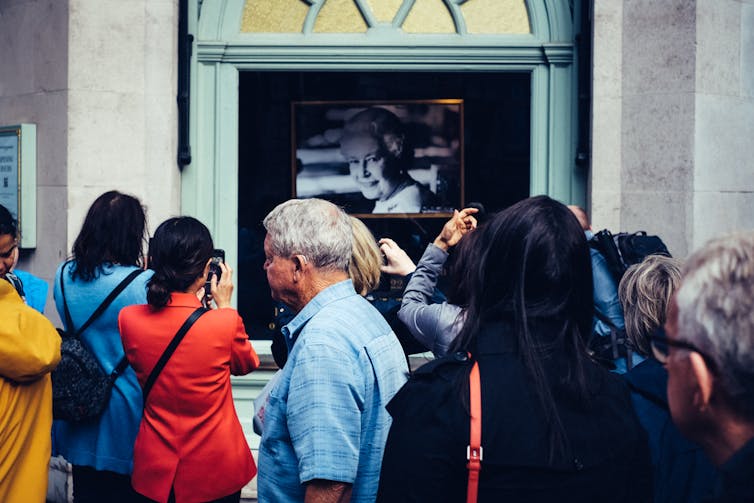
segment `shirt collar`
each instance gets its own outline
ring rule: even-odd
[[[191,293],[176,292],[172,292],[167,307],[201,307],[202,305],[199,299],[195,294]]]
[[[320,292],[306,304],[302,310],[286,325],[281,328],[282,332],[288,341],[292,342],[306,323],[325,306],[333,302],[352,295],[356,295],[351,279],[347,279],[329,286]]]

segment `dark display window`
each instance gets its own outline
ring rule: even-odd
[[[498,211],[528,196],[530,184],[530,136],[531,84],[530,73],[390,72],[277,72],[247,71],[239,75],[239,108],[238,307],[249,333],[256,339],[270,338],[274,309],[263,267],[264,260],[263,243],[265,232],[261,223],[265,215],[278,204],[292,197],[293,181],[291,103],[299,101],[389,101],[463,99],[463,201],[482,203],[488,213]],[[393,238],[416,262],[426,246],[436,236],[446,219],[426,216],[398,217],[391,215],[383,218],[367,218],[363,220],[376,236]],[[385,295],[400,295],[401,284],[386,279],[379,289]]]

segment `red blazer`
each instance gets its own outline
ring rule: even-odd
[[[136,491],[156,501],[166,502],[173,487],[177,503],[200,502],[214,500],[237,492],[256,475],[256,467],[236,413],[232,399],[230,375],[244,375],[259,366],[259,359],[249,341],[242,320],[235,309],[215,309],[201,316],[190,329],[156,380],[148,398],[135,444],[132,484]],[[194,294],[173,293],[168,306],[156,312],[149,305],[132,305],[121,310],[119,317],[119,326],[126,354],[142,386],[165,349],[185,320],[201,304]]]

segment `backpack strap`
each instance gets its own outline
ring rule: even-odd
[[[67,265],[71,263],[71,261],[66,261],[61,267],[60,276],[60,280],[61,296],[63,301],[64,313],[66,319],[65,321],[69,331],[74,331],[73,323],[67,304],[65,296],[64,277],[64,271]]]
[[[129,364],[128,360],[125,354],[120,361],[111,373],[110,376],[111,381],[115,381],[119,375],[123,373]]]
[[[121,292],[138,276],[144,271],[141,269],[136,269],[124,278],[109,294],[80,328],[74,331],[74,336],[78,337],[82,333],[104,312]],[[68,260],[61,268],[60,285],[61,283],[61,292],[68,329],[73,331],[73,325],[72,321],[65,297],[63,271],[66,265],[72,263]]]
[[[121,281],[102,302],[85,323],[76,331],[73,330],[73,324],[69,309],[65,298],[64,275],[65,266],[72,262],[68,260],[61,268],[60,281],[61,293],[66,321],[66,324],[73,333],[73,337],[79,338],[80,334],[98,318],[124,289],[138,276],[144,271],[141,269],[134,270]],[[112,383],[124,372],[128,365],[127,357],[124,355],[109,376]]]
[[[470,441],[467,447],[467,466],[468,470],[467,503],[476,503],[478,493],[479,473],[481,469],[481,464],[483,456],[483,450],[481,444],[481,429],[482,425],[481,406],[481,389],[480,376],[478,362],[475,362],[471,370],[469,377],[470,403]]]
[[[193,324],[205,313],[210,310],[203,307],[199,307],[192,313],[179,329],[153,368],[144,385],[142,392],[144,405],[146,405],[147,398],[158,376],[176,349],[179,344]]]

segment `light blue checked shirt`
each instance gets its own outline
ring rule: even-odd
[[[353,484],[351,502],[371,502],[376,498],[382,457],[391,419],[384,407],[407,379],[406,360],[398,340],[379,312],[354,291],[351,281],[347,280],[329,287],[318,294],[283,330],[287,339],[296,340],[278,383],[272,391],[265,413],[265,425],[259,452],[258,493],[259,503],[304,501],[305,483],[315,478]]]

